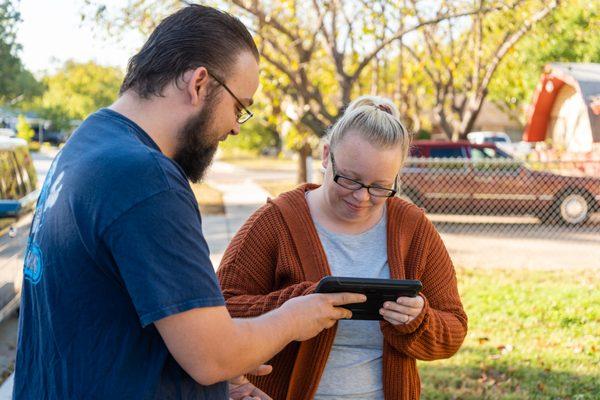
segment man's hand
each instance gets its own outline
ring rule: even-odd
[[[242,375],[229,381],[229,394],[230,400],[271,400],[273,399],[250,383],[246,376]],[[262,376],[271,373],[272,367],[268,365],[261,365],[256,370],[249,373],[251,375]]]
[[[307,340],[317,335],[323,330],[331,327],[340,319],[346,319],[351,318],[352,314],[350,310],[340,307],[347,304],[366,302],[366,296],[361,294],[351,293],[332,293],[330,294],[314,294],[293,298],[284,303],[280,309],[289,314],[290,323],[295,326],[295,340],[300,341]]]
[[[424,300],[420,295],[415,297],[399,297],[396,302],[385,302],[383,306],[379,311],[385,320],[393,325],[406,324],[413,320],[422,312],[424,305]]]

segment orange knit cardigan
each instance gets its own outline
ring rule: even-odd
[[[383,380],[385,400],[407,400],[418,399],[420,395],[420,381],[415,360],[432,360],[450,357],[459,349],[467,332],[467,318],[460,301],[453,265],[437,231],[419,208],[398,198],[390,198],[387,202],[387,250],[391,277],[397,279],[418,279],[422,281],[425,303],[422,313],[410,323],[395,326],[383,321],[381,327],[384,339],[383,354]],[[330,275],[329,266],[306,202],[305,192],[318,187],[314,185],[303,185],[272,200],[254,213],[234,237],[222,259],[218,274],[229,311],[235,317],[254,317],[275,309],[290,298],[312,293],[321,277]],[[269,362],[275,368],[270,375],[263,377],[249,377],[253,383],[276,400],[308,400],[314,397],[336,333],[336,326],[307,341],[291,343]]]

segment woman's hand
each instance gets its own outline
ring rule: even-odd
[[[379,311],[385,320],[393,325],[406,324],[410,322],[418,316],[422,312],[424,305],[424,300],[420,295],[415,297],[399,297],[396,302],[389,301],[384,303],[383,307]]]
[[[246,377],[242,375],[229,381],[229,396],[230,400],[271,400],[273,399],[250,383]],[[268,365],[261,365],[256,370],[249,373],[250,375],[261,376],[269,374],[272,370],[272,367]]]

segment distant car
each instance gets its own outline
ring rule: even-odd
[[[0,137],[14,137],[16,136],[16,132],[12,129],[8,128],[0,128]]]
[[[471,132],[467,134],[467,140],[472,143],[477,144],[492,143],[505,152],[517,158],[524,158],[531,152],[532,148],[531,143],[522,141],[518,142],[513,142],[507,134],[503,132],[489,131],[477,131],[475,132]]]
[[[467,139],[472,143],[478,144],[489,143],[512,143],[511,139],[507,134],[503,132],[487,131],[478,131],[474,132],[467,133]]]
[[[494,143],[476,144],[466,141],[453,142],[439,141],[414,141],[411,150],[411,157],[401,174],[402,192],[413,202],[431,212],[459,214],[512,215],[535,215],[545,222],[556,222],[572,225],[577,225],[586,222],[592,213],[600,210],[600,179],[588,177],[565,176],[549,172],[532,170],[500,149]]]
[[[37,183],[37,176],[28,148],[26,141],[18,138],[12,138],[0,137],[0,218],[17,216],[28,210],[32,209],[38,196]]]
[[[54,145],[58,145],[62,143],[65,143],[68,138],[68,134],[63,131],[46,131],[41,134],[41,139],[45,142],[50,143]],[[37,131],[34,135],[32,140],[40,142],[40,135]]]

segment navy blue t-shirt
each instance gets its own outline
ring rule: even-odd
[[[168,316],[198,307],[223,306],[224,302],[203,235],[197,203],[184,173],[176,163],[162,154],[157,146],[139,126],[114,111],[103,109],[88,118],[75,133],[55,159],[44,183],[32,225],[25,260],[14,391],[15,399],[227,399],[227,386],[225,382],[206,387],[198,384],[178,365],[169,353],[153,322]]]

